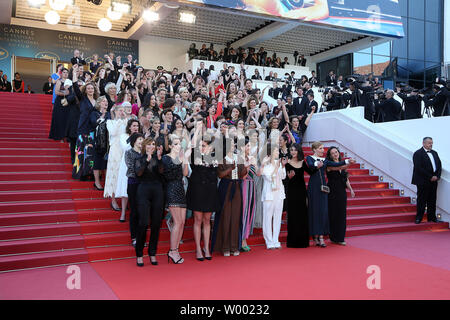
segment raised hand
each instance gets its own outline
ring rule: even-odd
[[[163,146],[161,145],[157,147],[157,156],[158,160],[161,160],[163,152]]]
[[[291,179],[295,176],[295,171],[294,170],[290,170],[288,173],[288,178]]]

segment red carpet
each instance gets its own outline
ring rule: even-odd
[[[168,265],[163,256],[159,258],[160,265],[156,267],[149,264],[147,259],[145,268],[136,268],[134,259],[112,262],[105,262],[92,264],[101,277],[105,280],[120,299],[190,300],[231,299],[243,300],[248,299],[288,300],[309,299],[402,299],[437,300],[450,298],[450,271],[380,253],[349,246],[345,247],[331,245],[327,248],[287,249],[272,251],[265,250],[262,246],[254,247],[250,253],[242,254],[238,257],[229,257],[215,256],[212,261],[197,262],[192,254],[184,254],[186,262],[182,265]],[[369,265],[378,265],[381,269],[381,290],[369,290],[365,284],[369,276],[366,272]],[[420,239],[421,234],[416,234],[416,238]]]
[[[57,267],[4,273],[0,273],[0,300],[19,299],[136,299],[159,300],[308,300],[324,299],[353,300],[379,299],[396,300],[406,299],[417,300],[450,300],[450,264],[447,251],[442,250],[449,242],[437,248],[430,247],[425,249],[416,243],[430,244],[434,236],[435,242],[449,238],[450,230],[437,233],[420,232],[358,237],[348,241],[359,246],[370,246],[372,249],[362,249],[350,244],[346,247],[330,245],[326,248],[288,249],[269,251],[260,246],[253,247],[251,252],[235,257],[214,256],[212,261],[197,262],[193,253],[184,253],[185,263],[181,265],[168,264],[164,256],[158,256],[159,266],[151,266],[146,258],[144,268],[138,268],[133,259],[77,265],[81,268],[81,290],[67,290],[67,267]],[[381,271],[381,290],[369,290],[366,285],[369,275],[366,271],[369,265],[378,265]],[[431,261],[420,261],[424,255]],[[375,251],[387,251],[387,254]],[[433,266],[438,261],[439,267]],[[406,253],[408,257],[400,257]]]
[[[75,289],[69,290],[67,287],[67,280],[73,273],[67,274],[67,267],[55,267],[0,274],[0,300],[98,300],[116,300],[117,297],[108,285],[103,281],[90,264],[87,263],[78,265],[80,269],[80,290]]]
[[[253,251],[237,257],[215,257],[213,261],[196,262],[193,252],[192,219],[188,220],[180,249],[187,262],[182,265],[167,265],[164,256],[159,256],[160,266],[150,266],[146,258],[146,267],[138,270],[133,259],[86,264],[89,262],[134,257],[134,250],[130,245],[128,224],[118,223],[119,214],[110,209],[109,200],[102,198],[102,192],[93,190],[92,182],[72,181],[68,144],[49,140],[48,135],[51,117],[50,96],[0,93],[0,108],[7,110],[14,108],[14,112],[4,112],[0,117],[0,228],[0,298],[5,299],[150,299],[428,299],[449,299],[449,258],[440,258],[443,251],[448,254],[448,238],[443,238],[449,232],[447,223],[414,225],[415,208],[408,197],[401,197],[398,190],[389,189],[389,182],[379,182],[379,178],[357,164],[352,165],[349,174],[357,197],[348,201],[348,237],[365,236],[360,238],[348,238],[355,246],[300,249],[284,249],[280,251],[265,251],[261,245],[265,242],[258,228],[248,242]],[[13,270],[76,264],[87,269],[81,292],[65,292],[66,267],[9,272]],[[381,266],[383,290],[371,291],[366,288],[366,267],[373,264]],[[169,232],[163,222],[158,253],[163,254],[168,251]],[[28,119],[26,128],[20,131],[14,123],[23,123],[24,113]],[[286,225],[283,223],[280,240],[286,242]],[[441,233],[415,232],[424,230],[447,230]],[[397,233],[394,239],[380,234]],[[304,148],[306,155],[311,153],[310,148]]]

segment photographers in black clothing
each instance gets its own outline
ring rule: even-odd
[[[379,98],[377,94],[375,94],[375,106],[380,112],[383,119],[383,122],[387,122],[401,120],[401,116],[402,108],[401,104],[396,100],[394,98],[394,91],[388,89],[385,94],[386,101],[380,102]]]
[[[421,108],[422,98],[419,94],[418,90],[413,90],[408,88],[407,90],[398,92],[398,96],[403,100],[404,108],[404,119],[408,120],[409,119],[415,119],[422,118]]]
[[[433,94],[430,96],[425,95],[424,98],[425,103],[425,107],[430,107],[432,106],[434,110],[433,115],[435,117],[443,116],[447,116],[450,114],[449,110],[450,106],[449,107],[450,99],[450,92],[447,87],[449,85],[443,80],[438,80],[438,83],[433,85]]]

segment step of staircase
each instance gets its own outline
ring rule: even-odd
[[[129,230],[129,211],[126,216],[127,223],[119,223],[120,212],[111,210],[110,199],[103,199],[103,192],[94,190],[92,181],[87,182],[75,181],[71,176],[72,168],[68,143],[48,139],[52,111],[51,96],[0,93],[0,109],[15,106],[15,112],[0,114],[0,272],[14,270],[135,257],[135,250],[131,245]],[[409,197],[401,197],[398,189],[390,189],[388,182],[380,181],[378,176],[370,175],[370,170],[361,167],[358,162],[349,166],[348,173],[356,198],[351,198],[348,192],[347,237],[373,234],[448,229],[448,223],[414,223],[416,208]],[[182,254],[195,251],[193,236],[193,218],[186,221],[180,250]],[[163,219],[158,246],[158,254],[162,263],[166,259],[165,255],[170,248],[170,233]],[[253,235],[247,241],[250,246],[265,245],[261,229],[254,229]],[[287,216],[283,213],[280,241],[285,242],[287,234]],[[19,131],[12,123],[23,120],[23,114],[27,115],[27,126]],[[304,149],[305,156],[313,153],[310,147]],[[305,174],[305,183],[309,183],[309,176]]]

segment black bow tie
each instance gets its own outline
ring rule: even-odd
[[[426,151],[427,153],[431,153],[431,151]]]

